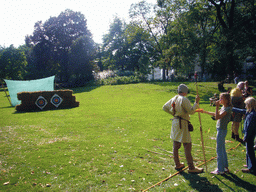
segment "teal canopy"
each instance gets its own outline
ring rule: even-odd
[[[21,103],[21,102],[17,97],[17,93],[21,92],[25,92],[44,91],[54,91],[54,82],[55,76],[51,76],[51,77],[41,79],[33,80],[3,80],[6,82],[11,100],[12,107],[13,106],[15,106]]]

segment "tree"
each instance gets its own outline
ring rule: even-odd
[[[116,17],[115,17],[113,22],[110,26],[109,33],[103,36],[103,49],[105,57],[104,66],[110,68],[115,69],[119,69],[124,70],[126,67],[126,55],[127,51],[126,50],[127,44],[127,40],[125,39],[124,32],[126,26],[125,22],[122,22],[120,18]]]
[[[90,37],[86,36],[82,36],[78,38],[77,38],[75,42],[71,45],[71,48],[69,52],[69,57],[70,61],[69,62],[69,66],[68,70],[72,75],[76,85],[83,85],[84,83],[89,81],[93,79],[92,71],[93,69],[93,59],[95,54],[94,43]]]
[[[63,12],[57,17],[52,17],[44,23],[40,21],[35,24],[33,35],[27,37],[26,42],[27,46],[32,47],[34,53],[36,65],[35,66],[41,70],[45,71],[49,71],[53,73],[59,73],[61,81],[67,82],[72,74],[69,73],[69,51],[71,50],[71,46],[76,39],[82,36],[85,36],[91,39],[91,34],[87,27],[87,22],[83,14],[68,9]]]
[[[149,70],[150,59],[150,55],[149,53],[152,46],[150,36],[147,31],[146,31],[140,26],[137,23],[133,22],[127,25],[127,24],[123,22],[117,17],[116,17],[110,27],[109,33],[104,36],[103,41],[104,42],[103,46],[103,50],[104,60],[103,65],[109,68],[119,70],[128,70],[140,73],[141,74],[148,74]]]
[[[216,35],[218,36],[217,32],[219,32],[219,26],[216,20],[215,11],[212,6],[211,6],[203,0],[204,1],[199,1],[188,5],[189,10],[182,14],[182,23],[184,23],[183,27],[188,34],[186,39],[190,42],[190,47],[192,54],[193,52],[193,57],[190,57],[189,60],[200,62],[199,63],[202,71],[201,76],[209,69],[210,65],[209,66],[210,49],[218,43],[216,39]],[[214,57],[211,58],[216,58],[215,54]]]
[[[149,66],[151,63],[150,61],[152,57],[151,55],[153,50],[152,39],[147,31],[140,26],[135,23],[131,23],[126,27],[125,31],[125,35],[127,40],[127,60],[128,64],[127,69],[144,74],[144,75],[149,73]]]
[[[158,0],[157,4],[154,8],[154,13],[152,10],[152,6],[144,1],[137,4],[133,4],[130,9],[130,17],[134,20],[141,24],[141,25],[151,36],[154,41],[154,53],[153,57],[155,61],[155,66],[160,66],[163,70],[162,77],[164,81],[166,79],[165,74],[166,69],[173,67],[182,61],[180,59],[185,56],[180,51],[178,56],[175,52],[175,55],[169,54],[167,50],[173,47],[177,47],[173,41],[173,37],[171,37],[170,32],[174,27],[176,27],[173,23],[175,19],[180,21],[180,17],[182,13],[187,11],[187,3],[185,0],[179,1],[181,0]]]
[[[219,1],[212,0],[208,0],[215,8],[217,13],[217,17],[221,27],[221,33],[225,39],[220,46],[222,46],[223,50],[221,50],[225,52],[225,57],[221,58],[226,65],[225,70],[228,73],[232,74],[233,71],[239,71],[238,66],[237,68],[238,60],[237,50],[249,45],[255,47],[255,39],[256,12],[255,5],[256,5],[254,1],[246,0],[241,1],[233,0],[217,0]],[[254,43],[250,43],[251,40]]]
[[[18,48],[18,49],[13,46],[14,45],[11,45],[7,48],[2,48],[0,51],[0,78],[3,79],[9,79],[22,80],[26,72],[25,70],[27,63],[25,54],[23,50]]]
[[[161,37],[163,32],[167,32],[167,27],[171,18],[167,11],[165,15],[163,13],[163,17],[160,16],[163,12],[158,10],[154,10],[158,13],[159,19],[154,20],[154,16],[153,9],[152,5],[149,4],[144,1],[142,1],[136,4],[132,4],[129,11],[130,17],[132,18],[133,22],[135,22],[149,34],[150,34],[153,44],[152,42],[154,52],[151,52],[152,54],[151,60],[153,60],[155,64],[155,65],[159,65],[165,72],[166,66],[165,62],[159,62],[163,57],[163,52],[164,48],[160,41],[160,37]],[[163,73],[163,77],[162,77],[165,81],[165,73]],[[158,7],[166,7],[161,4],[162,5]]]

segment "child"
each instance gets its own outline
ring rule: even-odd
[[[235,112],[238,112],[244,114],[245,114],[244,128],[243,133],[244,131],[244,142],[246,142],[246,155],[247,165],[247,169],[242,169],[242,172],[247,173],[251,173],[256,174],[256,165],[255,158],[254,145],[254,141],[256,134],[256,100],[252,97],[248,97],[245,101],[246,109],[233,108],[234,113]]]
[[[202,111],[202,113],[205,113],[215,117],[214,118],[217,120],[216,129],[217,127],[217,136],[216,141],[217,139],[217,145],[216,149],[217,153],[217,168],[216,170],[211,172],[213,174],[218,174],[216,175],[227,173],[229,173],[227,156],[225,146],[225,138],[227,134],[227,126],[231,118],[232,108],[231,99],[229,94],[227,93],[221,93],[220,96],[220,100],[216,101],[216,108],[215,113],[213,112]],[[219,108],[220,104],[224,105],[223,106],[219,111]]]

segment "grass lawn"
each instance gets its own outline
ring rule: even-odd
[[[147,189],[178,171],[174,170],[174,163],[172,157],[172,142],[170,138],[171,124],[171,116],[162,110],[163,104],[176,94],[178,83],[158,83],[145,83],[125,85],[90,87],[77,88],[73,90],[76,100],[80,102],[80,106],[76,108],[36,112],[18,113],[10,105],[2,89],[0,93],[0,191],[139,191]],[[246,156],[245,146],[241,145],[234,149],[228,151],[229,166],[231,173],[223,176],[214,176],[209,173],[216,168],[216,159],[207,163],[208,172],[197,175],[188,173],[187,170],[152,188],[148,191],[256,191],[256,176],[249,174],[242,173],[241,169],[246,162]],[[216,156],[216,127],[216,122],[211,119],[209,115],[201,114],[206,156],[206,160]],[[193,148],[192,153],[196,164],[201,164],[204,159],[201,145],[198,113],[190,117],[195,129],[192,133]],[[217,83],[198,83],[201,100],[200,107],[210,111],[215,111],[215,107],[209,107],[209,99],[215,92],[219,93],[217,89]],[[227,150],[237,146],[238,142],[231,139],[230,122],[226,143]],[[188,97],[193,103],[196,93],[196,87],[194,83],[186,83],[191,90]],[[183,147],[180,153],[181,161],[186,162]],[[236,87],[232,83],[224,86]]]

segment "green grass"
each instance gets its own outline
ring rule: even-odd
[[[170,151],[172,151],[172,142],[170,138],[171,122],[171,116],[162,110],[163,104],[176,94],[176,90],[179,83],[145,83],[125,85],[85,87],[74,89],[74,94],[80,103],[79,107],[70,109],[36,112],[18,113],[11,107],[3,91],[0,92],[0,191],[129,191],[137,191],[144,190],[175,173],[174,164]],[[174,177],[149,190],[152,191],[252,191],[256,189],[255,175],[241,173],[242,164],[246,164],[244,146],[240,146],[234,150],[228,151],[228,157],[231,173],[225,176],[214,176],[209,173],[216,168],[216,159],[207,163],[208,171],[198,175],[188,174],[187,171]],[[214,139],[216,135],[215,122],[207,114],[201,114],[206,154],[206,160],[216,155],[215,147],[216,143]],[[200,136],[198,114],[190,117],[195,130],[192,134],[193,147],[192,153],[196,164],[202,163],[203,157]],[[198,83],[201,100],[200,107],[214,112],[214,107],[209,107],[209,98],[217,91],[217,83]],[[188,97],[194,103],[196,88],[194,83],[186,83],[191,91]],[[227,138],[227,149],[237,146],[238,143],[230,139],[230,122]],[[182,161],[186,163],[183,148],[181,148],[180,156]]]

